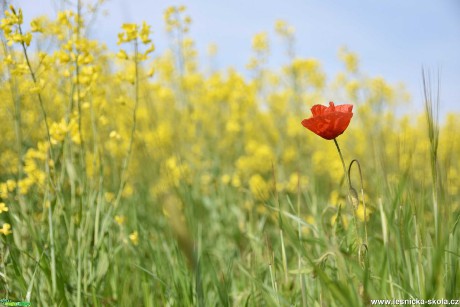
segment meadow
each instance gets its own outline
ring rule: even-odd
[[[337,60],[343,62],[343,71],[328,77],[317,59],[294,55],[295,30],[282,20],[274,24],[278,39],[285,44],[287,64],[276,69],[267,67],[271,41],[266,33],[255,34],[252,42],[253,54],[247,65],[248,74],[232,69],[204,69],[189,31],[193,23],[185,7],[171,7],[163,14],[171,48],[161,54],[156,51],[149,24],[121,24],[117,51],[109,50],[103,43],[88,38],[87,27],[99,7],[79,6],[76,11],[60,11],[56,18],[40,17],[25,25],[20,7],[9,7],[1,20],[0,91],[0,298],[29,302],[34,306],[367,306],[375,299],[460,299],[460,245],[458,224],[460,217],[460,124],[457,113],[439,118],[438,84],[434,73],[425,72],[419,76],[424,81],[425,111],[419,114],[396,112],[409,103],[409,95],[402,85],[389,83],[381,76],[369,76],[359,68],[359,56],[346,48],[338,50]],[[350,178],[351,190],[334,142],[321,138],[302,126],[301,121],[311,116],[310,109],[315,104],[328,105],[329,101],[353,105],[353,117],[347,130],[337,138]],[[217,48],[211,47],[208,56],[211,62]]]

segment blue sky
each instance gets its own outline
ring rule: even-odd
[[[320,61],[328,75],[332,76],[343,67],[336,54],[341,46],[345,46],[359,55],[361,71],[370,76],[381,76],[393,84],[403,82],[412,96],[413,106],[416,110],[422,110],[421,67],[441,72],[441,112],[460,111],[460,0],[387,0],[383,1],[367,0],[334,1],[330,0],[252,0],[234,0],[230,1],[194,0],[173,1],[165,0],[107,0],[103,7],[109,15],[99,17],[93,29],[92,36],[105,42],[111,48],[115,48],[116,36],[122,23],[146,21],[152,25],[154,42],[161,53],[167,46],[163,23],[163,10],[171,5],[186,5],[193,20],[191,33],[201,54],[205,54],[208,45],[215,42],[218,46],[217,64],[219,68],[232,66],[243,72],[251,54],[251,38],[255,34],[266,30],[271,36],[272,47],[271,66],[278,67],[286,62],[286,57],[273,30],[276,19],[283,19],[296,28],[296,54],[300,57],[314,57]],[[56,10],[64,7],[61,0],[21,0],[12,2],[23,8],[26,19],[41,14],[55,15]]]

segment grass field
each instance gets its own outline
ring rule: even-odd
[[[171,49],[157,54],[149,25],[120,24],[119,51],[108,50],[102,43],[87,38],[86,26],[98,9],[79,8],[76,12],[60,12],[56,20],[38,16],[30,25],[23,23],[21,9],[10,7],[1,21],[0,102],[1,141],[0,157],[0,298],[28,302],[35,306],[369,306],[374,299],[460,299],[460,245],[458,224],[460,217],[460,124],[457,113],[439,119],[438,79],[428,72],[423,73],[425,97],[423,114],[395,114],[409,99],[405,89],[378,76],[369,76],[360,70],[358,56],[345,48],[338,51],[338,60],[343,61],[343,71],[335,76],[326,76],[318,59],[293,56],[294,31],[286,22],[278,21],[274,28],[286,45],[288,64],[276,70],[266,67],[271,42],[264,32],[253,36],[253,56],[248,62],[248,74],[231,69],[204,72],[188,30],[192,23],[185,7],[172,7],[164,13]],[[302,126],[300,121],[311,116],[309,109],[316,104],[327,105],[330,100],[353,105],[353,117],[347,130],[338,139],[347,169],[351,161],[350,178],[354,193],[350,200],[348,183],[334,141],[322,139]]]

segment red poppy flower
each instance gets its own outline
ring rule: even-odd
[[[314,105],[311,109],[313,117],[302,120],[302,125],[311,131],[325,139],[330,140],[335,138],[340,135],[345,131],[349,124],[353,115],[352,111],[353,105],[346,104],[335,106],[333,102],[330,102],[328,107],[321,105]]]

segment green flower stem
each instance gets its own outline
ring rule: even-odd
[[[333,138],[334,142],[339,153],[344,171],[345,177],[347,178],[349,190],[348,189],[347,201],[351,206],[352,208],[354,224],[355,224],[355,229],[357,238],[359,238],[358,226],[356,214],[350,194],[351,193],[353,188],[351,184],[351,180],[346,168],[342,153],[341,152],[340,148],[336,139],[337,138]],[[366,245],[367,243],[367,237],[366,239]]]
[[[339,154],[341,159],[342,164],[344,171],[345,176],[347,179],[349,187],[349,188],[353,187],[351,185],[350,177],[348,175],[342,153],[341,152],[339,145],[335,137],[334,139],[333,139]]]

